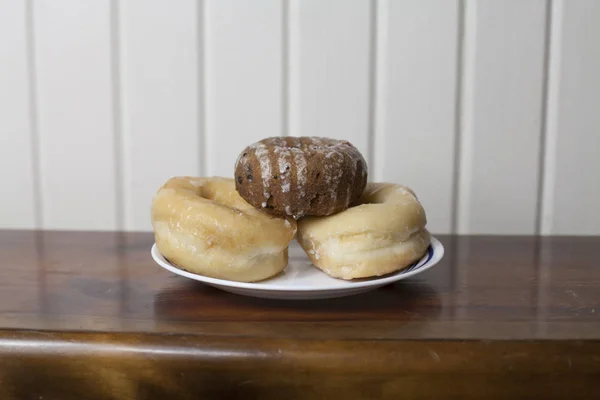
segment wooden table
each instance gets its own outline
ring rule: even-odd
[[[0,399],[224,399],[445,398],[600,398],[600,238],[588,237],[439,237],[446,247],[446,256],[438,266],[411,279],[363,295],[322,301],[281,301],[257,299],[228,294],[161,270],[150,258],[151,233],[108,233],[0,231]]]

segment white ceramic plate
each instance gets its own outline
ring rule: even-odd
[[[161,255],[155,243],[153,246],[151,252],[153,258],[160,266],[174,273],[215,287],[233,293],[255,297],[279,299],[318,299],[339,297],[362,293],[418,274],[432,267],[440,261],[444,254],[444,247],[436,238],[432,237],[430,247],[424,257],[409,267],[401,271],[379,278],[364,279],[349,281],[332,278],[313,266],[308,258],[297,242],[293,241],[290,245],[289,252],[289,263],[283,272],[274,277],[267,280],[255,283],[245,283],[219,279],[203,276],[185,271],[172,264]]]

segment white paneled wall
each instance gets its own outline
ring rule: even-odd
[[[595,0],[575,1],[564,0],[553,4],[551,26],[549,61],[549,85],[547,103],[547,117],[544,180],[542,203],[542,232],[546,234],[556,232],[576,234],[598,234],[600,230],[600,158],[598,154],[600,149],[600,23],[600,2]]]
[[[436,231],[451,232],[455,224],[454,195],[457,120],[458,68],[460,44],[460,3],[456,0],[426,0],[421,2],[385,0],[378,3],[376,40],[375,113],[375,141],[374,162],[371,169],[374,179],[403,183],[414,189],[426,208],[429,223]]]
[[[39,226],[40,222],[39,207],[39,170],[36,152],[37,148],[36,116],[33,90],[30,46],[32,38],[31,28],[28,23],[29,13],[25,2],[16,2],[0,1],[0,179],[3,183],[0,188],[0,227],[25,227],[29,228]]]
[[[115,129],[120,139],[119,150],[121,169],[120,193],[123,212],[120,216],[122,228],[129,230],[148,229],[149,201],[157,190],[157,185],[174,175],[199,175],[202,171],[203,131],[201,113],[201,78],[203,71],[203,61],[197,50],[201,47],[198,20],[201,10],[195,0],[162,1],[129,0],[113,4],[113,35],[114,41],[113,62],[115,72],[116,108],[118,115],[115,121]]]
[[[371,130],[370,125],[370,80],[372,63],[371,46],[373,3],[367,0],[290,0],[289,11],[289,76],[290,86],[289,95],[290,125],[289,134],[293,136],[313,135],[347,139],[359,148],[369,163]]]
[[[458,232],[484,233],[492,228],[496,233],[527,232],[536,232],[540,149],[544,91],[546,0],[511,1],[481,0],[467,0],[464,6],[464,39],[462,53],[460,144],[458,219]]]
[[[242,1],[238,0],[217,0],[206,2],[202,22],[204,26],[205,103],[206,175],[233,176],[233,165],[240,151],[247,145],[264,137],[281,135],[283,124],[282,120],[284,28],[284,2],[279,0]]]
[[[84,226],[94,229],[109,229],[117,226],[117,160],[113,97],[113,82],[111,50],[111,10],[109,1],[62,0],[59,8],[53,0],[31,1],[31,29],[33,36],[30,52],[33,71],[30,83],[35,87],[37,146],[36,152],[39,162],[42,226],[74,229]]]
[[[149,209],[153,194],[172,175],[232,175],[235,158],[243,147],[263,137],[281,135],[316,135],[348,139],[358,146],[370,164],[370,179],[405,183],[414,189],[427,209],[430,229],[435,233],[566,234],[600,234],[600,32],[600,1],[594,0],[207,0],[0,0],[0,195],[0,228],[97,229],[150,230]]]

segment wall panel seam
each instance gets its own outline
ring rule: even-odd
[[[111,38],[111,61],[112,99],[114,147],[115,173],[115,192],[116,224],[117,230],[123,230],[125,226],[125,204],[124,193],[125,181],[123,168],[125,156],[124,151],[122,116],[123,116],[122,101],[121,68],[121,41],[119,0],[111,0],[110,30]]]
[[[198,0],[196,4],[198,9],[196,14],[197,22],[196,40],[197,56],[197,110],[198,148],[198,153],[201,160],[199,164],[199,176],[208,176],[210,160],[209,161],[210,152],[208,146],[209,142],[206,119],[207,119],[207,104],[206,69],[207,65],[206,58],[207,51],[206,50],[206,2],[209,0]]]
[[[378,0],[371,0],[370,6],[369,53],[368,81],[369,87],[368,112],[368,151],[367,156],[369,164],[369,171],[377,171],[377,161],[375,160],[376,126],[376,118],[378,105],[377,98],[378,71],[379,59],[378,42],[379,44],[379,29],[378,25],[379,11],[379,7]]]
[[[452,234],[458,233],[458,221],[460,193],[461,156],[462,152],[461,140],[462,134],[463,95],[464,61],[465,20],[465,0],[459,0],[457,3],[458,11],[457,21],[456,62],[455,97],[454,112],[454,145],[452,187],[450,230]]]
[[[544,130],[545,140],[543,152],[543,167],[544,173],[542,177],[540,211],[540,235],[550,234],[553,229],[552,215],[555,178],[556,156],[558,134],[556,125],[558,116],[558,102],[561,61],[561,36],[562,24],[561,20],[563,11],[563,3],[559,0],[555,0],[550,3],[552,9],[549,12],[550,22],[548,28],[548,33],[547,90],[545,94],[545,113]]]
[[[289,0],[282,0],[281,30],[282,34],[281,43],[281,123],[281,136],[289,136],[290,132],[290,124],[289,120],[290,106],[290,83],[289,79],[290,69],[290,60],[289,56],[290,46],[290,42],[289,37],[290,33]]]
[[[552,6],[553,0],[546,0],[544,36],[544,53],[542,83],[542,101],[540,117],[540,135],[538,161],[538,170],[536,207],[535,228],[535,235],[540,235],[542,228],[542,207],[544,188],[544,181],[546,172],[544,166],[545,166],[546,150],[547,145],[546,140],[548,113],[548,97],[549,75],[550,61],[552,22]]]
[[[36,72],[35,35],[33,0],[27,0],[25,4],[25,21],[27,41],[28,72],[29,110],[32,170],[32,182],[34,201],[34,226],[39,229],[44,227],[43,210],[43,197],[41,183],[41,166],[40,155],[38,105],[37,76]]]

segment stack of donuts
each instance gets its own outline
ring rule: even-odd
[[[430,243],[425,211],[412,190],[400,184],[368,182],[367,162],[357,148],[347,141],[316,137],[271,137],[252,144],[243,149],[235,163],[233,177],[173,177],[158,190],[153,200],[151,217],[157,247],[163,256],[182,269],[205,276],[241,282],[263,281],[280,273],[288,264],[288,247],[295,238],[307,254],[313,265],[332,277],[347,280],[380,276],[404,269],[424,255]]]

